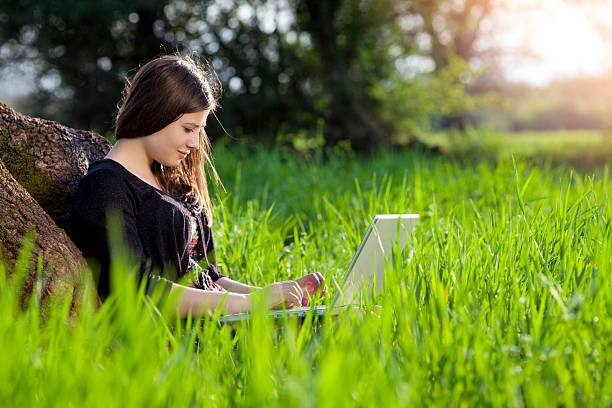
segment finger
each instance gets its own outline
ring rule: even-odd
[[[317,284],[320,284],[321,280],[321,276],[320,273],[316,272],[311,274],[314,280]]]
[[[309,274],[308,276],[306,288],[308,290],[309,294],[314,294],[314,293],[320,285],[318,277],[314,274]]]
[[[282,287],[280,291],[282,298],[281,304],[286,304],[284,305],[288,307],[295,302],[295,298],[297,295],[294,288],[296,283],[293,281],[284,281]]]
[[[319,272],[316,272],[316,274],[319,280],[320,285],[321,284],[325,281],[325,277]]]
[[[320,295],[325,295],[327,287],[327,285],[325,285],[325,279],[323,275],[321,273],[317,272],[317,274],[319,277],[319,285],[317,289],[317,293],[322,294]]]
[[[306,289],[302,288],[302,294],[300,300],[300,305],[303,306],[308,306],[309,302],[309,296],[311,295],[310,291],[307,287]]]
[[[304,296],[308,296],[308,291],[296,282],[295,289],[296,289],[296,293],[298,296],[299,300],[299,304],[301,304],[304,297]]]
[[[314,295],[319,285],[318,278],[313,274],[309,274],[303,277],[303,282],[300,282],[300,287],[310,295]]]
[[[288,289],[291,292],[296,294],[302,295],[302,288],[300,284],[296,281],[292,281]]]
[[[324,280],[323,276],[319,273],[315,273],[314,275],[313,273],[315,280],[316,278],[316,283],[314,288],[313,293],[310,294],[314,296],[318,291],[319,291],[324,281]]]
[[[301,304],[301,298],[297,297],[297,295],[293,293],[292,293],[287,296],[285,304],[288,307],[293,307],[297,306]]]
[[[300,305],[304,296],[308,296],[306,290],[302,289],[299,284],[296,283],[297,295],[298,295],[299,303]]]

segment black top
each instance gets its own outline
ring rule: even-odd
[[[110,159],[103,159],[92,164],[86,176],[82,178],[73,201],[72,220],[73,229],[72,238],[85,257],[94,259],[101,269],[98,281],[98,291],[102,300],[108,296],[110,289],[109,269],[110,255],[107,233],[107,216],[109,209],[115,210],[122,218],[125,241],[140,261],[139,280],[146,279],[147,290],[153,287],[152,283],[162,283],[169,287],[183,277],[189,269],[189,245],[191,233],[190,211],[179,198],[168,194],[152,186],[130,172],[120,164]],[[199,251],[207,257],[207,272],[214,282],[223,276],[217,271],[212,234],[204,214],[200,212],[196,216],[200,238],[198,243]]]

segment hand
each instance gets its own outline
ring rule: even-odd
[[[285,281],[283,282],[277,282],[263,288],[262,290],[267,298],[268,304],[270,308],[281,308],[283,305],[288,308],[296,307],[302,305],[302,300],[305,296],[303,290],[296,281]]]
[[[319,290],[321,295],[325,295],[326,291],[326,285],[324,285],[325,279],[321,273],[317,272],[316,273],[312,273],[299,278],[295,281],[300,287],[303,291],[302,305],[306,307],[309,303],[308,296],[314,296]]]

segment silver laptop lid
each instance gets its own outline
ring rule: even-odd
[[[385,259],[391,268],[393,262],[392,253],[394,243],[399,239],[399,249],[403,249],[419,217],[418,214],[384,214],[375,216],[361,242],[341,283],[341,290],[337,292],[332,303],[332,307],[359,303],[359,297],[364,294],[369,294],[375,287],[376,295],[380,294],[383,287],[385,264]]]

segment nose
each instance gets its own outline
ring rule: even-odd
[[[186,145],[189,148],[193,150],[195,150],[199,149],[199,132],[194,132],[194,134],[188,141]]]

